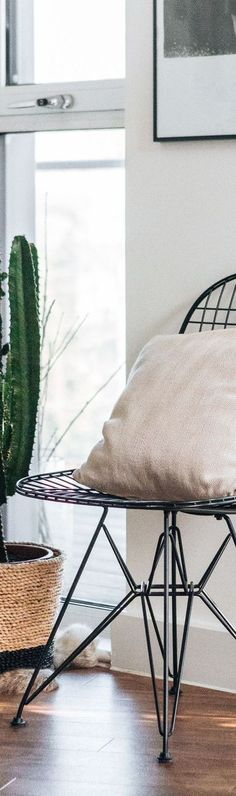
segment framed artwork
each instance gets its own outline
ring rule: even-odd
[[[209,138],[232,138],[236,136],[236,0],[154,0],[154,140]]]

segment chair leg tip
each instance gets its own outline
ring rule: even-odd
[[[171,752],[161,752],[158,757],[158,762],[162,764],[167,763],[173,762],[172,761],[172,757],[170,753]]]
[[[174,696],[176,695],[177,691],[177,690],[175,686],[172,686],[169,690],[169,695]],[[180,696],[181,696],[183,692],[180,688],[179,695]]]
[[[24,726],[26,725],[26,721],[21,717],[16,717],[18,716],[14,717],[10,723],[11,723],[11,726],[16,727]]]

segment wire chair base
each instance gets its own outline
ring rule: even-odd
[[[162,739],[162,749],[158,757],[159,763],[169,763],[172,759],[169,750],[169,739],[175,728],[186,651],[194,597],[199,597],[235,640],[236,629],[228,620],[207,594],[205,588],[213,572],[230,541],[236,546],[236,533],[230,518],[222,512],[218,515],[219,503],[216,517],[224,519],[227,525],[227,534],[198,583],[194,584],[188,577],[180,529],[177,525],[177,507],[171,504],[160,507],[156,502],[155,508],[163,511],[163,531],[159,536],[148,580],[137,583],[122,557],[108,529],[106,522],[109,506],[104,504],[101,516],[73,582],[69,590],[47,642],[19,705],[16,715],[11,722],[13,726],[19,728],[25,724],[22,714],[25,706],[37,697],[55,677],[68,667],[78,655],[136,599],[140,599],[141,603],[146,642],[149,661],[158,730]],[[32,691],[35,680],[51,645],[99,535],[103,531],[128,584],[128,591],[119,603],[110,610],[108,614],[87,637],[39,687]],[[177,633],[177,602],[180,597],[186,597],[186,610],[181,643],[178,646]],[[163,639],[160,633],[151,601],[155,596],[163,599]],[[152,626],[162,664],[163,678],[161,685],[157,683],[155,664],[156,654],[153,649],[150,632]],[[161,583],[155,581],[156,569],[161,560],[163,565],[163,579]],[[169,638],[169,610],[171,606],[172,621],[171,656]],[[25,489],[25,485],[18,484],[18,491]],[[195,503],[193,514],[198,510]],[[85,502],[89,502],[87,493]],[[173,681],[169,689],[169,680]],[[23,479],[28,482],[34,479]]]

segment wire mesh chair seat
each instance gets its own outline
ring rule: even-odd
[[[72,469],[58,472],[48,473],[22,479],[17,486],[17,491],[24,496],[57,502],[101,507],[102,513],[46,645],[21,701],[16,715],[12,721],[13,726],[18,727],[25,723],[22,714],[24,706],[28,704],[63,670],[121,613],[138,597],[141,601],[142,611],[152,683],[158,729],[162,739],[162,749],[158,758],[159,762],[166,763],[170,761],[169,738],[173,733],[175,727],[193,600],[196,596],[203,602],[235,640],[236,630],[208,595],[205,587],[229,543],[236,547],[236,534],[230,515],[236,513],[236,495],[200,501],[163,501],[130,499],[104,493],[78,484],[72,477]],[[39,687],[32,691],[36,677],[54,637],[100,533],[104,533],[127,582],[128,590],[122,600],[118,603],[89,635]],[[106,521],[109,510],[114,508],[159,511],[163,512],[163,531],[159,534],[148,580],[137,583],[122,557],[109,531]],[[181,532],[176,518],[180,513],[212,516],[226,523],[226,535],[198,582],[194,584],[188,575]],[[236,273],[215,283],[201,294],[189,310],[180,329],[181,334],[193,331],[236,326]],[[153,627],[163,667],[163,681],[161,689],[157,684],[156,672],[149,626]],[[181,643],[177,638],[177,599],[186,596],[187,603]],[[151,600],[155,597],[163,597],[163,638],[160,633]],[[155,581],[157,566],[163,560],[163,579],[161,583]],[[169,604],[172,610],[171,638],[172,655],[170,664],[169,625]],[[162,711],[159,694],[162,690]],[[169,694],[173,699],[171,712]]]
[[[73,478],[73,469],[46,473],[24,478],[19,481],[16,488],[17,492],[27,497],[32,497],[41,500],[74,504],[107,507],[126,509],[166,510],[187,511],[202,511],[206,510],[215,511],[228,511],[236,509],[236,495],[220,498],[215,498],[208,500],[174,501],[165,501],[149,499],[126,498],[99,491],[78,483]]]

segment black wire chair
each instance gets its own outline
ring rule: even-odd
[[[25,705],[30,703],[59,673],[72,663],[73,659],[113,621],[135,599],[140,598],[142,609],[158,727],[162,740],[162,749],[157,759],[161,762],[168,762],[172,759],[169,750],[169,738],[174,732],[192,607],[194,597],[199,597],[235,640],[236,630],[208,595],[205,588],[217,564],[230,541],[236,546],[236,534],[230,515],[236,513],[236,496],[216,500],[180,502],[132,500],[102,493],[77,484],[72,477],[72,469],[25,478],[18,483],[17,491],[25,496],[53,501],[102,507],[102,514],[52,631],[11,724],[17,728],[25,723],[22,714]],[[122,600],[118,603],[89,635],[43,683],[31,693],[36,677],[49,649],[98,537],[100,533],[104,532],[128,584],[128,590]],[[107,527],[106,520],[109,511],[112,507],[127,509],[142,509],[163,512],[163,530],[159,536],[148,580],[137,583],[125,563]],[[210,515],[225,521],[227,528],[226,536],[198,582],[194,584],[188,577],[181,532],[177,524],[177,516],[179,512],[201,515]],[[202,293],[189,310],[180,329],[180,333],[236,326],[236,273],[217,282]],[[163,661],[163,683],[161,689],[157,684],[148,617],[153,627]],[[178,649],[177,630],[177,599],[185,595],[187,603],[181,644]],[[151,597],[163,597],[163,640],[160,634],[151,601]],[[169,606],[170,600],[172,609],[172,670],[169,659]],[[156,568],[162,556],[163,562],[163,583],[155,582]],[[173,699],[172,711],[169,711],[169,694]],[[163,697],[161,711],[159,693],[160,689]],[[169,691],[169,679],[173,683]]]

